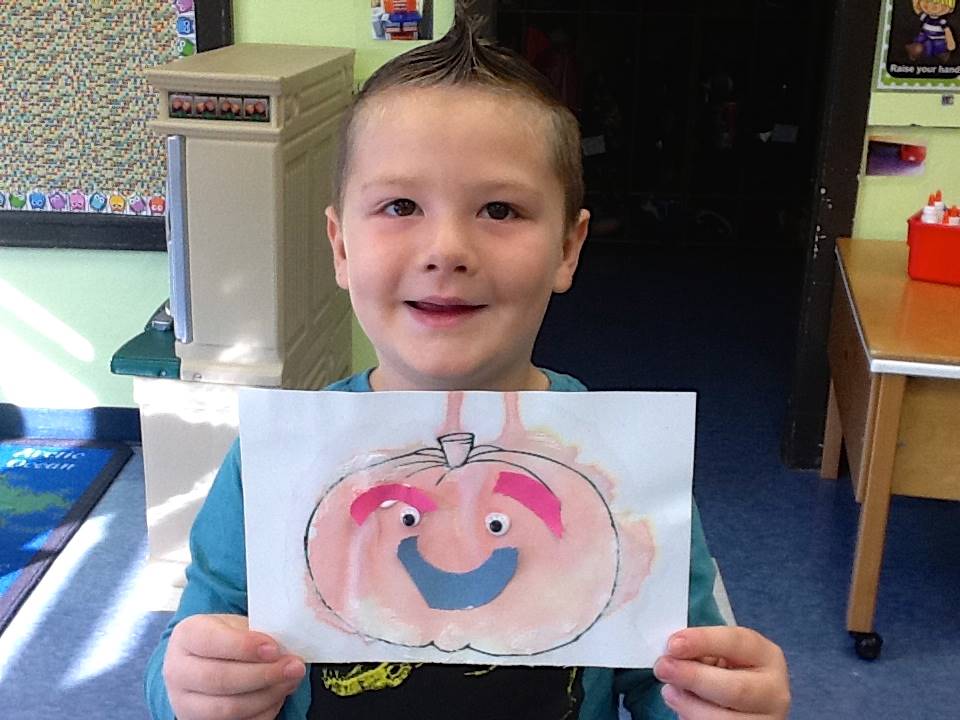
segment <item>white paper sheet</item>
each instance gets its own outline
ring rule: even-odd
[[[388,393],[307,392],[250,388],[239,395],[250,623],[310,662],[428,662],[580,666],[649,667],[662,652],[668,635],[686,625],[696,395],[664,392]]]

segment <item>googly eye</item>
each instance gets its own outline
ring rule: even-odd
[[[500,513],[489,513],[485,519],[485,524],[488,531],[495,536],[501,536],[506,534],[510,528],[510,519],[507,515]]]
[[[404,526],[408,528],[416,527],[421,522],[421,514],[415,507],[408,506],[403,509],[401,516],[401,521]]]

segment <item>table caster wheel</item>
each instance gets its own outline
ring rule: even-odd
[[[882,648],[883,640],[879,634],[872,632],[868,633],[854,632],[849,633],[854,639],[854,645],[856,654],[862,659],[867,660],[874,660],[879,657]]]

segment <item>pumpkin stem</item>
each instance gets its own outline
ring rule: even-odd
[[[443,451],[447,466],[452,469],[462,466],[466,462],[471,451],[473,449],[475,437],[473,433],[460,432],[458,433],[451,433],[438,437],[438,441]]]

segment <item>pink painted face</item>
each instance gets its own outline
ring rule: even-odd
[[[535,655],[574,641],[628,592],[635,594],[652,561],[652,545],[644,522],[641,534],[645,546],[626,561],[622,549],[635,545],[636,527],[624,533],[600,489],[609,481],[595,482],[573,459],[574,454],[517,433],[518,421],[493,445],[475,445],[474,434],[463,432],[441,434],[437,446],[395,451],[342,477],[321,499],[310,518],[305,545],[310,582],[316,593],[318,613],[345,630],[396,644],[418,647],[431,645],[448,652],[469,648],[492,655]]]

